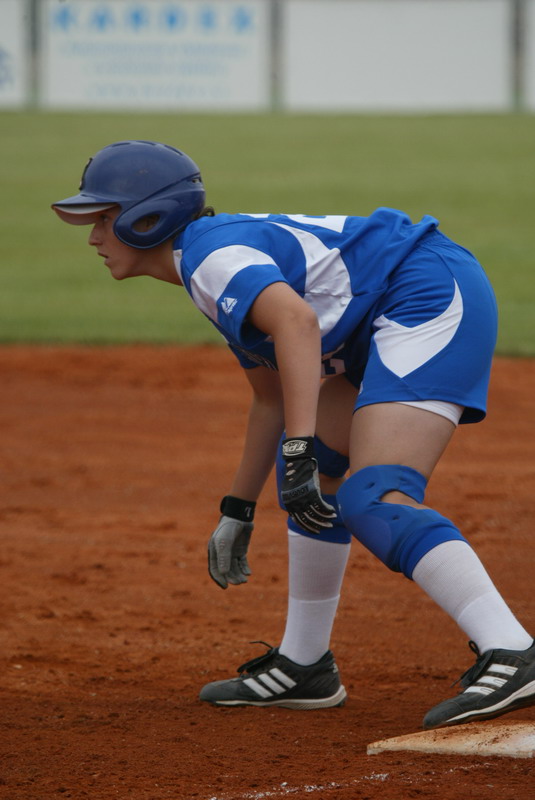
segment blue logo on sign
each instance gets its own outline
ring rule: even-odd
[[[97,9],[91,16],[89,20],[89,26],[99,31],[105,31],[114,27],[114,21],[112,13],[109,9]]]
[[[117,4],[103,2],[94,7],[88,5],[76,7],[74,3],[66,2],[51,12],[51,27],[68,33],[74,30],[104,33],[124,29],[136,32],[158,28],[174,32],[193,28],[208,33],[227,30],[239,34],[252,32],[254,28],[254,7],[243,3],[221,5],[216,3],[191,4],[187,5],[179,3],[154,4],[148,2],[133,4],[119,15]]]
[[[232,15],[232,24],[236,31],[241,33],[252,29],[253,25],[252,13],[251,10],[244,7],[238,7]]]
[[[199,18],[199,24],[201,28],[208,31],[213,30],[217,28],[217,19],[215,11],[212,7],[205,7],[200,10],[198,20]]]
[[[176,30],[183,29],[187,24],[187,15],[184,10],[178,7],[170,7],[163,10],[161,18],[163,27],[167,28],[170,30]]]
[[[66,5],[56,11],[53,15],[52,20],[53,26],[62,29],[66,31],[77,25],[77,18],[71,6]]]
[[[139,6],[131,9],[127,14],[127,24],[133,29],[137,31],[144,29],[149,25],[149,16],[146,7]]]

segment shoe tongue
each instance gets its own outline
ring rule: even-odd
[[[275,651],[273,648],[266,653],[253,659],[252,659],[238,667],[238,673],[248,672],[249,674],[253,670],[259,667],[272,657]]]

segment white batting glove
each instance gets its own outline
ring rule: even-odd
[[[247,552],[253,528],[253,522],[255,503],[241,500],[227,495],[221,503],[222,516],[208,543],[208,567],[210,576],[221,588],[226,589],[229,584],[238,585],[246,582],[251,572],[247,559]]]

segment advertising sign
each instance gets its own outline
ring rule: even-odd
[[[526,15],[524,32],[525,40],[525,52],[522,65],[523,69],[522,81],[523,91],[524,108],[531,112],[535,111],[535,0],[529,0],[525,8]]]
[[[270,103],[269,30],[269,4],[259,0],[240,2],[233,0],[184,0],[180,2],[116,0],[101,2],[94,0],[45,0],[41,7],[42,62],[41,67],[40,104],[49,107],[119,109],[226,110],[263,110]]]
[[[29,27],[29,4],[24,0],[0,0],[0,107],[18,107],[24,105],[28,100],[28,72],[27,67],[29,56],[27,45],[27,34]]]

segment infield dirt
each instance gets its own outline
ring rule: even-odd
[[[218,505],[238,461],[250,394],[242,374],[227,349],[214,347],[36,348],[15,346],[0,349],[2,427],[0,465],[3,487],[0,509],[1,682],[0,799],[25,800],[68,798],[155,800],[262,800],[266,798],[349,800],[420,798],[518,800],[534,788],[534,760],[389,752],[366,756],[367,743],[417,731],[428,708],[456,691],[449,686],[474,661],[461,631],[410,582],[390,572],[354,542],[332,644],[350,698],[344,708],[317,712],[264,709],[217,709],[198,702],[197,694],[203,683],[232,675],[239,664],[264,651],[253,639],[278,644],[284,625],[287,581],[285,517],[278,508],[272,479],[260,500],[251,554],[253,574],[248,585],[222,591],[207,577],[206,542],[218,518]],[[496,359],[487,421],[460,428],[431,482],[426,501],[455,520],[478,551],[503,594],[528,629],[535,632],[533,588],[535,479],[535,361]],[[502,718],[535,722],[533,707]]]

